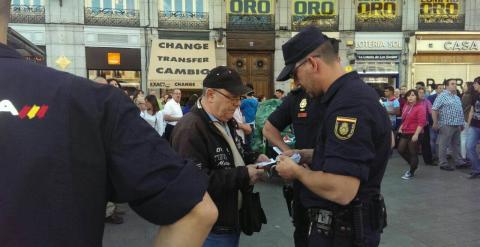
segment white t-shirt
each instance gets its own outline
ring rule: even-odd
[[[158,132],[160,136],[162,136],[164,132],[165,128],[165,124],[163,118],[163,112],[161,111],[157,112],[155,115],[151,115],[146,111],[144,111],[140,113],[140,116]]]
[[[174,117],[182,117],[183,115],[183,113],[180,104],[175,101],[176,100],[171,99],[166,103],[164,107],[163,112],[164,115],[168,115]],[[177,121],[169,122],[171,121],[166,121],[166,123],[172,125],[176,125],[177,123]]]
[[[243,124],[245,122],[244,117],[239,107],[238,106],[234,113],[233,117],[236,121],[239,124]],[[237,129],[236,131],[237,133],[242,139],[245,143],[245,135],[243,130],[241,129]]]

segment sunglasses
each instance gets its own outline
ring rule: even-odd
[[[292,73],[290,74],[290,78],[291,78],[295,81],[299,80],[298,79],[297,76],[297,72],[300,67],[307,63],[309,58],[311,57],[313,58],[318,57],[319,59],[320,55],[313,55],[308,57],[293,69]]]

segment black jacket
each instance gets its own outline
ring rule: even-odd
[[[170,140],[173,148],[179,153],[184,156],[194,160],[194,163],[209,175],[209,182],[208,191],[219,211],[219,217],[214,227],[213,231],[220,228],[234,231],[239,229],[238,216],[238,190],[245,190],[249,188],[249,175],[246,167],[235,167],[232,153],[227,142],[199,103],[191,108],[191,112],[182,117],[175,127]],[[228,123],[230,131],[234,138],[237,148],[244,159],[245,165],[253,164],[258,157],[258,153],[253,152],[241,144],[241,140],[236,133],[237,124],[233,118]]]
[[[60,247],[79,247],[102,246],[106,200],[120,203],[128,202],[135,211],[150,222],[163,225],[171,224],[187,214],[203,197],[207,188],[207,176],[174,152],[152,127],[139,116],[139,110],[122,91],[111,86],[96,84],[91,81],[26,61],[16,52],[0,44],[0,102],[8,102],[9,108],[6,112],[0,103],[0,247],[32,247],[37,246]]]

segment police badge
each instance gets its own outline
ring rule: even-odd
[[[341,140],[346,140],[350,138],[354,133],[356,125],[357,120],[356,118],[344,117],[337,116],[335,126],[334,132],[336,137]]]

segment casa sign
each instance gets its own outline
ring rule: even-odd
[[[480,53],[480,40],[417,40],[417,52],[469,52]]]

